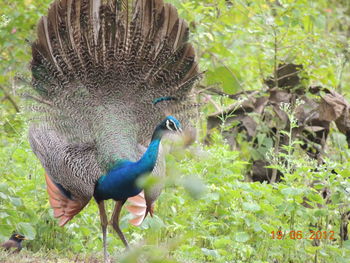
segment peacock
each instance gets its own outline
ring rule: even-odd
[[[165,155],[161,143],[163,136],[169,133],[180,134],[194,134],[191,122],[196,116],[197,112],[192,90],[196,82],[201,77],[196,60],[193,46],[188,41],[189,29],[185,21],[179,18],[176,9],[162,0],[57,0],[51,4],[47,16],[42,17],[37,26],[37,40],[32,43],[32,60],[30,66],[32,74],[32,92],[30,96],[33,100],[29,139],[31,147],[45,169],[45,176],[50,204],[54,211],[54,216],[59,219],[59,225],[63,226],[82,210],[93,197],[97,203],[99,209],[103,238],[104,255],[107,260],[106,234],[108,222],[104,201],[112,199],[116,202],[110,223],[126,247],[129,245],[119,226],[120,210],[130,197],[134,203],[127,209],[138,216],[132,223],[139,225],[148,213],[153,214],[153,206],[162,189],[161,179],[145,189],[138,183],[141,178],[147,176],[163,177],[165,173]]]

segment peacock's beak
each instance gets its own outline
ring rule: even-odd
[[[180,134],[181,133],[183,132],[182,128],[179,127],[177,130]]]

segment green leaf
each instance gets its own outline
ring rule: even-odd
[[[9,216],[10,215],[5,212],[0,212],[0,218],[5,218]]]
[[[229,239],[225,238],[220,238],[214,241],[214,246],[217,248],[224,248],[231,244],[233,242]]]
[[[8,184],[4,183],[0,183],[0,192],[7,192],[8,190],[8,186],[9,188]]]
[[[202,252],[206,255],[208,256],[215,257],[213,258],[219,257],[219,253],[215,250],[205,248],[201,248]]]
[[[207,72],[206,77],[207,77],[208,85],[211,85],[219,83],[222,84],[223,90],[227,93],[232,94],[239,90],[240,86],[238,79],[240,79],[239,73],[238,72],[234,72],[234,70],[223,66],[221,66]]]
[[[7,199],[8,197],[8,195],[4,194],[6,193],[0,192],[0,199]]]
[[[241,243],[247,242],[250,238],[249,234],[245,232],[238,232],[237,234],[236,232],[235,239],[238,242],[243,242]]]
[[[188,192],[194,199],[198,199],[203,195],[206,190],[206,186],[203,182],[198,176],[190,175],[183,178],[182,183],[184,187]]]
[[[300,194],[304,191],[302,189],[298,189],[294,187],[288,187],[283,189],[282,188],[281,193],[286,196],[292,196],[290,197],[295,196]]]
[[[324,203],[324,199],[317,193],[309,193],[311,194],[307,195],[308,198],[313,201],[317,203],[322,204]]]
[[[10,200],[13,205],[18,206],[22,206],[22,200],[19,198],[14,197],[10,197]]]
[[[36,232],[32,225],[29,223],[24,223],[20,222],[22,223],[18,223],[17,227],[20,234],[22,234],[27,238],[31,240],[33,240],[35,238],[36,234]]]
[[[261,208],[258,204],[254,203],[252,203],[244,202],[242,205],[244,210],[251,211],[255,212],[260,210]]]

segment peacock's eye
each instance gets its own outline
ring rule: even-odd
[[[168,130],[175,131],[177,130],[175,125],[173,121],[169,120],[166,121],[166,126]]]

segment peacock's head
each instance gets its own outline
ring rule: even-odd
[[[182,132],[181,124],[180,123],[177,119],[172,116],[167,116],[162,122],[160,125],[160,127],[163,131],[170,132]]]

